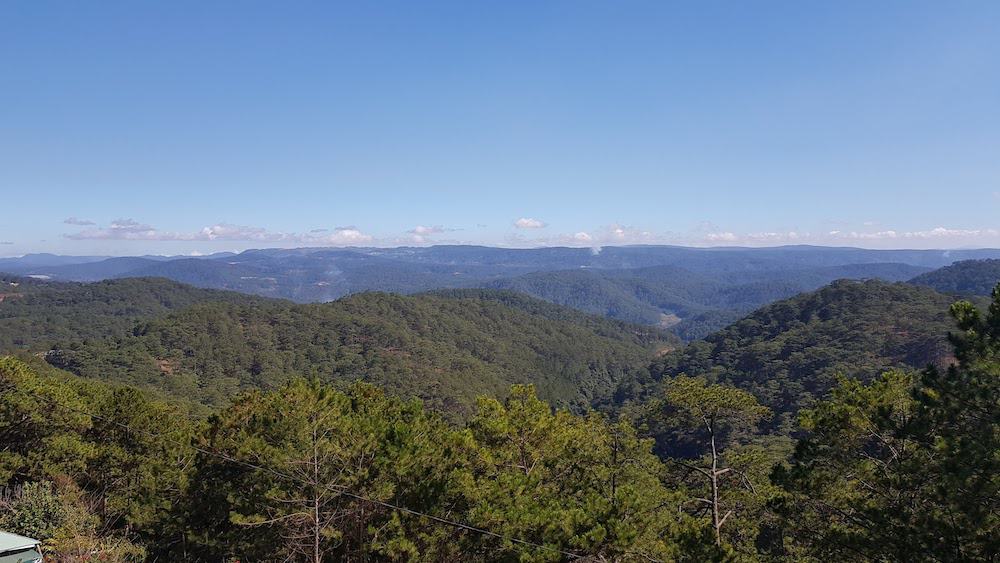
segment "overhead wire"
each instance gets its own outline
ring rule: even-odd
[[[301,478],[267,467],[244,460],[238,459],[223,453],[206,449],[181,440],[172,440],[178,444],[203,454],[246,467],[268,473],[283,479],[311,486],[318,486],[337,494],[407,514],[422,517],[437,523],[518,544],[562,555],[572,559],[580,559],[580,555],[554,547],[510,536],[474,526],[458,521],[434,515],[389,502],[371,498],[344,488],[338,488],[325,484],[313,483]],[[63,404],[30,390],[21,391],[58,408],[75,412],[112,424],[133,433],[142,434],[159,439],[170,439],[164,434],[159,434],[148,430],[136,429],[124,423],[75,407]]]

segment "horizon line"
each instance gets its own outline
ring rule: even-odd
[[[479,248],[501,250],[520,250],[525,251],[549,249],[582,250],[590,250],[614,248],[667,248],[709,251],[723,250],[744,251],[790,249],[856,250],[875,252],[941,252],[964,251],[1000,251],[1000,247],[974,246],[927,248],[871,248],[859,246],[842,246],[811,244],[786,244],[766,246],[714,245],[697,246],[693,245],[658,244],[606,244],[573,246],[563,245],[507,246],[465,243],[444,244],[381,246],[362,246],[358,245],[336,246],[283,246],[252,248],[240,250],[222,250],[204,253],[196,252],[184,254],[163,254],[150,252],[131,254],[93,254],[89,253],[77,254],[46,252],[32,252],[16,255],[0,256],[0,260],[20,259],[30,256],[51,256],[81,258],[120,258],[149,256],[167,258],[189,258],[208,257],[220,254],[231,254],[238,255],[251,252],[278,251],[303,251],[346,250],[350,251],[422,249],[457,247]]]

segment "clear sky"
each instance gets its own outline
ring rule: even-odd
[[[706,245],[834,244],[873,247],[956,247],[1000,245],[1000,2],[607,1],[396,2],[55,2],[23,0],[0,5],[0,256],[46,251],[74,254],[177,254],[276,246],[421,244],[451,242],[515,245],[660,243]]]

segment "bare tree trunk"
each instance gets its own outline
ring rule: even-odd
[[[716,542],[718,546],[722,546],[721,535],[721,527],[718,480],[719,473],[718,468],[718,456],[714,428],[713,424],[708,425],[711,441],[711,453],[712,457],[711,478],[712,500],[712,515],[713,527],[715,532]]]

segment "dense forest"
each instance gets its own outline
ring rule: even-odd
[[[164,279],[137,279],[112,280],[95,283],[57,283],[0,274],[0,351],[27,350],[31,351],[46,350],[58,344],[117,336],[130,332],[138,321],[155,317],[199,303],[235,303],[250,304],[260,302],[259,298],[228,291],[201,289]]]
[[[56,560],[329,561],[789,561],[989,561],[1000,547],[1000,460],[1000,287],[988,303],[960,301],[916,284],[844,281],[770,305],[712,335],[683,347],[671,333],[592,315],[507,290],[451,289],[410,296],[366,292],[325,304],[304,304],[194,288],[155,278],[74,285],[9,277],[0,306],[0,341],[8,355],[0,362],[0,528],[45,540],[45,548]]]
[[[250,388],[274,388],[294,376],[317,377],[326,382],[364,380],[384,386],[400,396],[420,398],[435,408],[461,417],[469,413],[478,395],[503,396],[512,383],[533,383],[544,398],[580,411],[611,392],[622,379],[642,376],[653,351],[677,346],[676,337],[659,331],[596,317],[524,296],[497,291],[473,290],[411,297],[376,293],[359,294],[328,304],[300,304],[186,287],[163,280],[138,279],[86,284],[19,285],[24,294],[0,304],[4,350],[43,352],[51,364],[85,377],[127,384],[158,391],[161,396],[181,398],[199,413],[226,403],[236,392]],[[73,331],[90,320],[94,325],[71,338]]]
[[[241,392],[209,419],[195,420],[133,388],[70,376],[37,360],[0,359],[0,464],[3,483],[1,528],[44,539],[46,551],[59,560],[346,561],[780,561],[990,561],[996,556],[1000,535],[1000,301],[999,287],[987,314],[967,301],[952,305],[952,360],[947,367],[888,371],[867,383],[845,377],[798,419],[803,436],[786,458],[754,438],[773,413],[749,392],[700,377],[673,376],[650,405],[652,415],[690,441],[705,444],[705,456],[653,455],[653,442],[626,421],[554,408],[537,398],[533,386],[514,385],[503,400],[481,397],[466,422],[453,424],[420,403],[395,398],[364,382],[336,389],[313,378],[291,378],[273,390]]]
[[[923,287],[872,280],[861,282],[842,280],[814,292],[806,293],[765,307],[720,331],[661,358],[651,366],[651,382],[626,384],[618,391],[618,400],[623,401],[657,392],[660,382],[681,374],[705,376],[712,381],[748,390],[776,413],[773,425],[783,425],[785,432],[794,425],[796,412],[826,394],[840,375],[867,381],[892,368],[921,368],[929,364],[946,365],[952,358],[946,335],[953,325],[947,311],[953,299]]]
[[[698,272],[674,266],[657,266],[634,269],[582,269],[535,273],[489,282],[490,287],[513,290],[584,311],[638,324],[654,325],[668,328],[685,340],[696,340],[724,327],[763,305],[807,291],[811,291],[838,279],[882,279],[888,281],[904,281],[924,270],[918,267],[904,264],[876,263],[803,268],[798,266],[770,267],[758,266],[749,270]]]
[[[926,265],[942,263],[943,258],[935,253],[799,247],[772,249],[701,249],[677,247],[619,247],[595,250],[572,248],[505,249],[457,246],[437,246],[424,248],[366,249],[269,249],[195,257],[142,256],[105,258],[81,257],[76,264],[71,257],[37,255],[14,259],[0,259],[0,269],[57,281],[94,281],[116,278],[161,277],[199,287],[231,290],[260,296],[289,299],[301,303],[330,301],[355,293],[378,291],[409,294],[446,288],[481,288],[514,290],[569,307],[623,321],[667,328],[687,341],[704,337],[767,303],[815,289],[837,279],[878,279],[901,282],[931,269]],[[967,251],[968,256],[993,257],[992,251]]]
[[[1000,259],[962,260],[953,264],[918,276],[912,279],[910,283],[931,287],[939,292],[951,294],[988,296],[994,287],[996,282],[1000,277]]]

